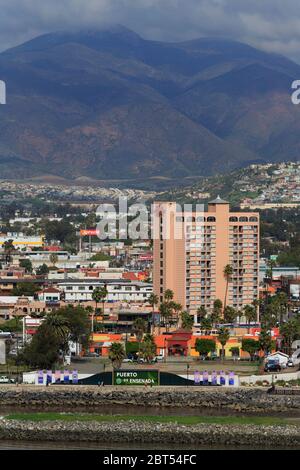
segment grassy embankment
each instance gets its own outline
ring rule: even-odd
[[[6,419],[12,420],[31,421],[35,422],[46,421],[62,421],[66,422],[83,421],[109,422],[134,421],[152,423],[156,424],[161,423],[176,423],[182,425],[211,424],[218,424],[247,425],[251,424],[258,425],[288,425],[295,424],[300,426],[300,420],[293,418],[267,417],[255,416],[169,416],[147,416],[125,415],[104,415],[72,413],[46,412],[44,413],[16,413],[5,416]]]

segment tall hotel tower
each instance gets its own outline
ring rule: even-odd
[[[192,208],[189,210],[178,208],[175,202],[155,202],[153,209],[153,233],[154,265],[153,269],[154,291],[162,302],[165,290],[170,289],[174,292],[174,300],[195,316],[195,324],[198,324],[196,312],[199,307],[204,306],[209,312],[213,308],[213,304],[216,299],[220,299],[224,303],[226,295],[226,304],[240,310],[246,305],[251,303],[258,298],[259,276],[259,213],[230,212],[229,203],[218,196],[215,200],[209,202],[207,211]],[[232,267],[232,274],[228,279],[224,274],[224,268],[228,265]]]

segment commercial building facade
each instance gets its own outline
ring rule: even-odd
[[[240,310],[246,305],[252,303],[259,296],[259,214],[252,212],[230,212],[229,203],[219,197],[209,203],[207,210],[186,211],[178,210],[176,203],[170,202],[155,203],[153,224],[154,228],[154,262],[153,271],[154,291],[158,296],[161,303],[166,289],[171,289],[174,293],[174,300],[178,302],[194,316],[197,325],[197,310],[201,305],[211,312],[215,300],[219,299],[228,305]],[[232,267],[232,275],[228,279],[224,274],[224,268],[228,265]]]

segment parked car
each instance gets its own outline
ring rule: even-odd
[[[10,379],[9,377],[5,376],[0,376],[0,385],[1,383],[4,384],[13,383],[15,382],[14,379]]]
[[[13,335],[11,332],[7,332],[0,330],[0,338],[9,339],[10,339],[14,336]]]
[[[294,364],[293,359],[290,358],[287,363],[287,367],[294,367]]]
[[[87,353],[83,356],[86,357],[92,357],[90,358],[95,357],[100,357],[98,353],[94,352],[91,352]]]
[[[125,360],[124,358],[122,362],[125,363],[133,363],[133,360],[130,358],[125,358]]]
[[[264,369],[265,372],[279,372],[281,369],[281,367],[279,363],[277,362],[270,361],[266,363]]]
[[[155,355],[156,362],[159,362],[164,360],[164,356],[161,354],[156,356]]]

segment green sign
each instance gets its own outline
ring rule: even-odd
[[[113,385],[133,385],[137,386],[146,385],[159,385],[159,370],[116,370],[113,374]]]

